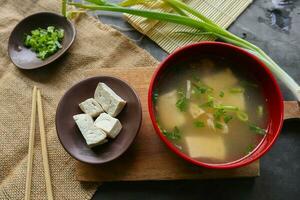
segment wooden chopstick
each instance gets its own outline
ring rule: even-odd
[[[46,136],[45,132],[44,119],[42,104],[42,100],[40,91],[38,88],[37,93],[37,103],[38,113],[40,132],[41,141],[42,155],[43,165],[44,169],[44,173],[46,185],[47,199],[49,200],[53,200],[53,195],[52,190],[51,179],[50,174],[48,157],[47,148]]]
[[[34,147],[35,131],[36,113],[36,98],[37,90],[36,86],[34,86],[32,96],[32,103],[31,118],[30,129],[29,138],[28,157],[27,171],[26,180],[25,199],[25,200],[29,200],[30,199],[31,187],[32,171]]]

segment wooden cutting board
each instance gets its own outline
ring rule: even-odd
[[[259,161],[257,161],[241,168],[226,170],[215,170],[203,168],[189,163],[185,161],[170,151],[166,146],[159,138],[156,134],[152,126],[147,107],[147,95],[150,79],[154,71],[154,68],[119,68],[102,68],[102,69],[84,72],[87,77],[104,75],[115,76],[129,83],[137,92],[142,102],[143,116],[143,121],[141,129],[137,137],[131,147],[118,159],[109,163],[101,165],[91,165],[79,162],[77,164],[76,169],[77,179],[81,181],[94,181],[98,182],[115,181],[128,181],[151,180],[168,180],[191,179],[206,179],[227,178],[250,177],[259,176]]]

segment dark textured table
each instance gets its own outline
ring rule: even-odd
[[[119,182],[105,183],[98,189],[93,199],[128,199],[132,200],[151,199],[256,199],[254,200],[263,199],[274,200],[285,199],[287,200],[300,199],[300,120],[285,121],[281,135],[273,147],[261,160],[261,176],[256,178],[232,179],[228,180],[172,181]],[[238,19],[229,29],[234,33],[249,40],[263,49],[300,84],[300,0],[256,0]],[[99,18],[105,23],[114,24],[122,28],[123,32],[136,41],[138,45],[150,52],[153,56],[159,60],[164,59],[167,54],[148,38],[142,36],[131,28],[118,14],[114,14],[100,13]],[[293,96],[286,88],[281,86],[283,93],[286,100],[294,100]]]

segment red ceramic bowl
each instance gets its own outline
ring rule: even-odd
[[[148,93],[148,107],[151,120],[156,132],[161,139],[167,146],[170,149],[176,154],[186,160],[194,164],[208,168],[221,169],[227,169],[240,167],[248,164],[258,159],[268,151],[279,135],[283,121],[283,99],[278,85],[270,70],[257,58],[243,49],[229,44],[218,42],[202,42],[194,44],[182,48],[169,55],[157,68],[152,77]],[[242,63],[241,67],[255,77],[260,86],[267,101],[267,107],[269,114],[267,133],[262,141],[251,154],[233,162],[220,164],[212,164],[199,161],[194,159],[183,153],[170,142],[162,133],[157,124],[154,112],[154,106],[152,101],[153,97],[153,91],[156,87],[159,79],[163,78],[165,73],[165,69],[175,66],[176,63],[190,58],[194,58],[203,54],[210,54],[224,57],[231,60],[236,63]]]

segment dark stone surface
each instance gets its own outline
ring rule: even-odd
[[[254,199],[258,200],[263,199],[273,200],[286,199],[291,200],[300,198],[300,120],[291,120],[285,122],[281,135],[273,147],[261,160],[261,177],[240,179],[220,180],[180,181],[164,181],[126,182],[104,183],[97,191],[93,199],[129,199],[133,200],[148,199],[247,199]],[[229,30],[261,47],[267,53],[295,79],[300,83],[300,72],[299,68],[300,60],[300,25],[300,0],[256,0],[238,19],[229,29]],[[107,14],[100,17],[103,22],[110,24],[114,24],[128,30],[122,31],[132,39],[138,40],[137,44],[148,51],[158,60],[162,60],[167,54],[162,50],[153,42],[147,38],[136,32],[125,22],[121,19],[119,14]],[[282,90],[286,100],[293,100],[294,98],[286,88],[282,86]]]

